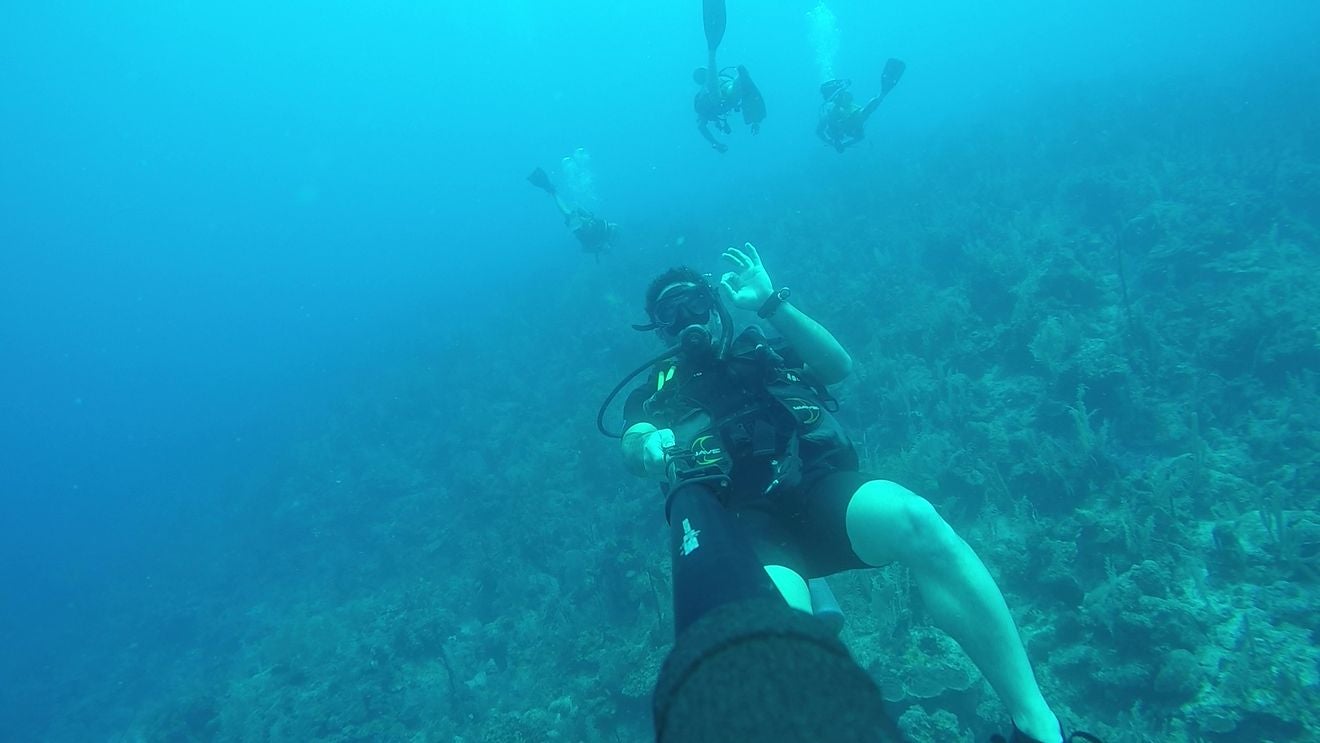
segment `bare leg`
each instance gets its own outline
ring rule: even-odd
[[[573,211],[563,200],[560,196],[557,191],[553,191],[552,195],[559,210],[560,210],[564,217],[569,217]]]
[[[881,566],[897,560],[908,567],[936,624],[955,639],[990,683],[1005,704],[1020,731],[1047,743],[1061,741],[1059,722],[1042,696],[1014,623],[999,588],[975,552],[936,512],[927,500],[890,481],[872,481],[857,489],[847,509],[847,531],[855,553],[867,564]]]

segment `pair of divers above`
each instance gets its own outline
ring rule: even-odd
[[[703,0],[703,19],[708,48],[707,66],[694,69],[693,80],[700,87],[694,99],[698,131],[716,152],[724,153],[729,148],[711,132],[711,126],[727,135],[733,131],[727,119],[732,113],[741,112],[744,120],[753,134],[757,134],[766,115],[766,106],[762,95],[744,65],[721,69],[717,66],[716,51],[725,33],[727,18],[725,0]],[[855,103],[849,88],[852,81],[844,79],[828,80],[820,86],[823,101],[817,127],[817,136],[841,153],[864,138],[864,124],[902,77],[906,67],[904,62],[891,58],[887,62],[882,75],[881,92],[862,106]]]
[[[567,225],[582,247],[583,252],[593,254],[598,262],[600,254],[612,246],[617,237],[618,228],[616,224],[596,216],[581,206],[569,206],[559,194],[556,188],[542,168],[536,167],[528,177],[528,181],[534,186],[546,192],[553,198]]]

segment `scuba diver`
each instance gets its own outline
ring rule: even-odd
[[[730,113],[741,112],[744,120],[754,134],[758,133],[766,112],[764,100],[745,67],[741,65],[721,70],[716,64],[716,51],[724,34],[726,23],[725,0],[703,0],[703,17],[708,45],[708,62],[706,67],[695,68],[692,79],[700,87],[694,98],[694,109],[697,115],[697,127],[702,136],[717,152],[727,152],[727,146],[718,140],[710,131],[711,124],[724,134],[730,134],[732,130],[727,120]]]
[[[536,167],[526,179],[533,185],[549,194],[564,217],[566,224],[581,244],[584,252],[594,254],[598,262],[601,252],[612,246],[617,236],[617,225],[595,216],[589,211],[579,206],[570,208],[559,195],[556,188],[542,168]]]
[[[817,136],[841,153],[864,138],[864,124],[901,78],[906,68],[905,62],[892,58],[887,61],[882,76],[881,92],[862,106],[857,105],[849,88],[852,81],[845,79],[828,80],[819,87],[824,101],[821,106],[817,128]]]
[[[812,613],[811,579],[899,562],[908,567],[935,623],[956,640],[994,688],[1012,716],[1012,743],[1059,743],[1066,738],[1060,722],[1043,697],[1003,595],[979,557],[924,498],[894,482],[861,471],[855,447],[835,414],[839,407],[827,388],[851,374],[852,358],[831,333],[791,303],[788,288],[775,289],[756,248],[750,242],[722,253],[731,268],[714,287],[703,275],[688,267],[671,268],[651,281],[644,298],[648,322],[633,329],[656,334],[668,349],[617,384],[602,406],[596,420],[602,433],[621,439],[624,466],[636,476],[660,482],[674,538],[677,582],[682,559],[701,554],[703,535],[715,528],[689,525],[682,494],[692,490],[674,471],[694,472],[715,497],[708,499],[750,551],[751,569],[791,608]],[[603,422],[609,404],[632,379],[648,370],[653,373],[626,398],[623,433],[607,432]],[[687,607],[713,592],[704,590],[675,603],[675,625],[680,629],[711,607]],[[736,332],[729,307],[752,312],[780,336],[772,339],[756,324]],[[717,568],[714,576],[688,578],[715,584],[726,579]],[[1095,740],[1079,732],[1067,739]],[[743,567],[742,584],[751,582]]]

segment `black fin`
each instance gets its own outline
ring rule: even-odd
[[[720,44],[726,28],[727,17],[725,0],[703,0],[703,17],[706,37],[709,51],[713,52]]]
[[[543,190],[552,195],[555,193],[555,188],[548,176],[542,168],[537,167],[527,176],[527,180],[536,187]]]
[[[887,95],[898,83],[906,69],[906,64],[902,61],[895,58],[891,58],[887,60],[882,76],[881,96]]]
[[[752,80],[745,66],[738,66],[738,83],[740,91],[743,117],[746,124],[754,126],[758,126],[766,118],[766,106],[759,90]]]

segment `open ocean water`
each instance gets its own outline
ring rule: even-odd
[[[771,276],[853,356],[852,375],[832,389],[865,469],[922,494],[983,559],[1006,597],[1047,701],[1062,720],[1113,743],[1320,740],[1320,369],[1320,6],[1313,2],[997,2],[729,1],[717,67],[743,66],[764,100],[764,120],[739,109],[710,145],[696,126],[694,69],[708,64],[702,2],[24,3],[0,12],[0,741],[638,741],[652,738],[651,689],[675,635],[663,497],[623,467],[617,443],[596,434],[596,408],[619,378],[661,350],[653,335],[635,332],[649,280],[676,264],[721,274],[721,250],[754,242]],[[1010,724],[999,698],[923,605],[910,570],[897,565],[830,578],[847,621],[840,635],[911,742],[984,741]],[[840,151],[817,135],[827,80],[846,79],[859,107],[894,83],[857,140]],[[538,166],[560,201],[526,182]]]

